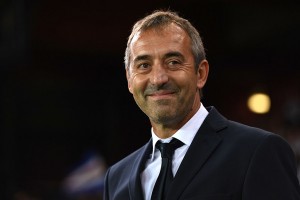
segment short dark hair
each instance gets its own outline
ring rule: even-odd
[[[174,23],[181,28],[187,33],[191,40],[191,47],[195,62],[195,68],[197,69],[200,62],[206,58],[205,50],[203,44],[202,40],[199,33],[193,25],[187,20],[179,16],[176,12],[172,11],[155,10],[152,14],[146,16],[135,23],[132,29],[132,31],[128,39],[125,53],[124,62],[126,68],[128,68],[130,64],[131,54],[130,46],[133,38],[138,32],[142,32],[154,28],[162,28],[172,23]]]

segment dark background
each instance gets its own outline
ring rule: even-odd
[[[208,82],[204,91],[204,106],[213,105],[227,118],[276,132],[286,138],[292,145],[298,140],[300,119],[299,113],[300,85],[300,4],[289,1],[258,1],[233,1],[220,0],[208,1],[186,0],[119,1],[97,0],[73,1],[49,0],[37,1],[31,0],[0,0],[0,69],[1,153],[1,181],[3,185],[2,199],[17,199],[16,195],[20,191],[34,197],[26,199],[54,199],[53,195],[66,175],[85,154],[91,150],[104,157],[107,167],[142,145],[150,138],[150,125],[148,119],[137,107],[127,88],[123,59],[127,38],[135,21],[156,9],[167,8],[177,11],[180,15],[190,20],[201,33],[207,52],[207,57],[211,68]],[[246,106],[247,97],[255,91],[264,91],[270,95],[272,102],[271,112],[261,115],[251,113]]]

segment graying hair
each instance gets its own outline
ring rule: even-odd
[[[176,12],[168,11],[156,10],[151,14],[141,19],[134,24],[132,31],[129,37],[127,42],[127,46],[125,52],[124,63],[126,68],[128,68],[130,64],[131,54],[130,46],[133,38],[137,33],[142,32],[154,28],[163,28],[169,24],[174,23],[184,30],[187,33],[191,40],[191,47],[195,62],[196,70],[200,62],[206,58],[205,50],[200,35],[193,25],[187,20],[179,16]]]

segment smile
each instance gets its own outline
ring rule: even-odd
[[[160,91],[156,92],[146,95],[150,98],[154,100],[158,100],[167,99],[173,98],[175,93],[170,91]]]

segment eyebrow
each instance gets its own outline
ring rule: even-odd
[[[133,63],[135,63],[142,60],[147,60],[151,58],[151,56],[149,55],[140,55],[136,57],[133,61]]]
[[[167,53],[166,53],[163,58],[164,60],[168,58],[175,57],[176,57],[182,60],[186,60],[185,59],[182,53],[181,53],[177,51],[172,51]]]
[[[183,53],[182,55],[180,52],[176,51],[172,51],[167,53],[166,53],[163,58],[166,59],[166,58],[175,57],[179,57],[180,59],[184,59]]]
[[[180,52],[176,51],[172,51],[167,53],[163,56],[163,60],[164,59],[172,57],[178,57],[182,59],[184,59],[183,53],[182,55]],[[149,55],[140,55],[136,57],[133,61],[134,63],[142,60],[148,60],[152,57]]]

